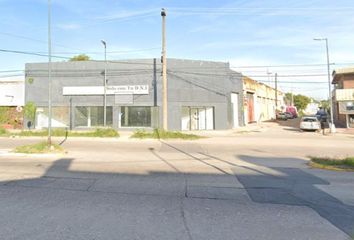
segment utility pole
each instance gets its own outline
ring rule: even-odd
[[[168,119],[167,100],[167,96],[168,98],[167,91],[167,68],[166,49],[166,41],[165,18],[167,14],[165,9],[163,7],[161,11],[162,21],[162,93],[163,97],[162,101],[163,121],[163,130],[167,131],[168,129]]]
[[[330,109],[330,119],[331,117],[330,129],[331,133],[335,133],[336,131],[334,121],[333,104],[332,94],[331,85],[330,67],[329,52],[328,42],[328,38],[316,38],[313,40],[318,41],[325,41],[326,45],[327,64],[327,68],[328,84],[329,97]]]
[[[48,145],[50,146],[52,145],[51,136],[51,129],[52,109],[52,102],[51,104],[52,98],[51,94],[52,88],[51,90],[52,81],[51,77],[52,73],[51,64],[51,0],[48,0]]]
[[[333,102],[331,86],[330,66],[329,53],[328,40],[326,37],[326,44],[327,62],[328,80],[329,90],[329,94],[330,108],[330,112],[331,122],[330,129],[331,133],[335,133],[334,115],[333,110]]]
[[[278,108],[278,87],[277,76],[278,76],[276,72],[275,75],[275,102],[276,112]]]
[[[106,127],[106,117],[107,101],[106,92],[107,76],[107,50],[106,52],[107,46],[106,41],[102,40],[101,41],[104,46],[104,62],[105,60],[104,66],[105,64],[104,71],[104,127]]]

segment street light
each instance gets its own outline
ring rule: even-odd
[[[327,62],[328,80],[329,101],[330,103],[330,115],[331,119],[330,128],[331,133],[335,133],[336,130],[335,127],[333,113],[333,102],[331,88],[331,84],[330,67],[329,54],[328,39],[326,38],[314,38],[315,41],[325,41],[326,45]]]
[[[107,60],[106,56],[107,50],[106,52],[107,46],[106,41],[102,40],[101,41],[104,46],[104,57],[105,61],[104,78],[104,128],[106,125],[106,107],[107,103],[106,98],[106,88],[107,78],[106,80],[107,76]]]
[[[52,147],[51,145],[52,143],[51,138],[52,112],[52,98],[51,93],[52,89],[51,88],[52,83],[51,74],[52,76],[51,70],[52,72],[51,66],[52,68],[51,61],[51,15],[51,0],[48,0],[48,144],[51,148]]]

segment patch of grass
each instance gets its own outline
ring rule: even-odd
[[[108,137],[119,137],[119,134],[115,129],[111,128],[98,128],[94,130],[96,131],[80,132],[69,132],[68,136],[79,137],[103,137],[101,138]]]
[[[52,144],[52,148],[49,146],[47,142],[39,142],[41,143],[27,145],[19,146],[14,149],[14,152],[17,153],[35,154],[42,153],[63,153],[64,151],[64,150],[60,145],[56,144]]]
[[[5,128],[1,127],[0,128],[0,136],[7,135],[8,133],[8,132]]]
[[[331,170],[341,170],[354,171],[354,157],[348,157],[343,159],[327,158],[314,157],[310,157],[311,160],[310,165],[314,167],[326,169]]]
[[[176,131],[166,131],[158,129],[155,129],[151,132],[149,132],[145,130],[136,130],[132,136],[131,137],[131,138],[148,139],[146,138],[157,139],[179,139],[190,140],[194,140],[202,138],[202,137],[197,135],[191,134],[187,134]]]
[[[107,137],[119,137],[119,134],[115,129],[111,128],[98,128],[93,131],[66,131],[66,129],[53,129],[51,133],[53,135],[51,136],[63,137],[67,135],[69,137],[99,137],[103,138]],[[23,131],[19,133],[13,135],[24,136],[39,136],[43,137],[48,135],[48,130],[43,130],[41,131]]]

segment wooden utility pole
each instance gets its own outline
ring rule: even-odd
[[[163,122],[163,130],[167,131],[168,129],[168,119],[167,100],[167,96],[168,98],[167,91],[167,69],[166,50],[166,44],[165,27],[165,23],[166,11],[163,7],[161,11],[162,21],[162,96],[162,102]]]

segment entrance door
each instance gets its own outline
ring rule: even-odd
[[[183,107],[182,110],[182,130],[210,130],[214,129],[214,108],[212,107]]]
[[[191,123],[191,130],[200,130],[199,127],[199,120],[200,118],[199,113],[199,109],[197,108],[192,108],[190,109]]]
[[[349,128],[354,128],[354,115],[352,114],[350,115],[348,115],[348,124]]]
[[[248,122],[251,123],[249,122],[254,122],[254,94],[248,93],[247,94],[248,111]]]
[[[236,93],[231,93],[231,99],[233,115],[233,128],[235,128],[239,127],[239,115],[238,108],[239,110],[238,105],[238,94]]]

